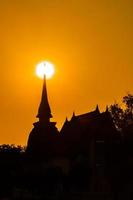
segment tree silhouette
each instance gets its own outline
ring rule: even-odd
[[[128,95],[123,97],[123,103],[127,104],[126,105],[126,110],[129,110],[127,111],[133,113],[133,95],[132,94],[128,94]]]
[[[123,97],[122,102],[125,105],[122,105],[122,107],[117,103],[116,103],[112,105],[111,105],[109,109],[113,118],[113,120],[115,124],[117,129],[125,133],[130,133],[128,132],[132,133],[131,132],[133,133],[133,95],[131,94],[127,94],[127,95]]]
[[[118,103],[114,103],[116,104],[111,105],[109,109],[111,113],[113,120],[117,129],[121,131],[123,129],[124,121],[124,111],[123,110]]]
[[[121,199],[124,197],[124,199],[127,198],[122,195],[126,194],[126,187],[127,189],[130,184],[130,187],[133,187],[133,171],[132,173],[133,165],[133,95],[129,93],[123,97],[122,100],[122,104],[115,103],[111,105],[109,109],[116,127],[117,129],[121,134],[121,138],[119,146],[118,144],[117,144],[112,153],[112,159],[113,157],[111,172],[110,172],[112,179],[112,186],[115,196],[116,200],[118,196],[118,194],[121,195]],[[125,189],[125,193],[124,192]]]
[[[6,197],[10,196],[12,191],[15,186],[16,185],[17,185],[20,180],[17,178],[19,177],[18,174],[20,173],[23,161],[23,154],[25,150],[24,150],[25,148],[18,145],[18,146],[6,144],[1,144],[3,145],[0,145],[0,180],[0,189],[1,187],[0,194],[0,198],[2,197]]]
[[[0,145],[0,153],[21,153],[25,151],[25,147],[23,147],[19,145],[15,146],[14,144],[8,145],[10,144],[4,144]]]

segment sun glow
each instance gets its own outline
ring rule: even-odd
[[[43,78],[45,74],[47,79],[51,78],[54,74],[55,70],[54,69],[54,65],[51,63],[47,61],[44,61],[42,62],[38,64],[37,63],[36,70],[36,74],[38,77],[43,79]]]

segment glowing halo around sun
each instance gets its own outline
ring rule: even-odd
[[[36,74],[39,78],[43,79],[44,77],[45,74],[47,79],[53,78],[52,77],[54,74],[55,73],[54,66],[53,64],[47,61],[45,61],[38,63],[36,66]]]

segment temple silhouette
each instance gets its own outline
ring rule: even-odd
[[[133,199],[133,120],[132,107],[133,103],[124,111],[125,117],[121,119],[121,110],[118,106],[116,118],[120,114],[117,122],[121,122],[117,124],[109,106],[104,112],[100,112],[98,105],[96,107],[93,111],[79,115],[72,114],[71,120],[66,119],[60,131],[56,128],[56,122],[51,122],[52,115],[48,99],[46,83],[46,78],[44,78],[41,100],[37,115],[38,120],[32,125],[34,126],[29,135],[26,150],[24,147],[5,144],[0,145],[0,188],[0,199],[24,199],[29,200],[33,199],[66,200],[88,200],[86,199],[95,200],[103,199],[106,200],[118,200]],[[131,100],[130,103],[133,102],[133,95],[126,96],[127,100]],[[120,129],[122,124],[123,129]]]
[[[26,154],[35,162],[41,163],[45,162],[45,168],[57,168],[66,175],[71,175],[72,180],[70,181],[77,183],[77,178],[79,181],[79,185],[82,186],[89,181],[90,186],[90,190],[99,191],[104,190],[108,191],[108,187],[106,175],[106,168],[108,171],[110,165],[112,162],[112,153],[115,149],[115,145],[119,142],[119,133],[116,129],[110,113],[107,106],[105,112],[100,112],[98,105],[94,111],[83,114],[77,116],[73,113],[71,120],[66,119],[60,132],[56,129],[56,123],[49,120],[52,118],[51,110],[49,105],[46,84],[46,79],[44,75],[44,80],[41,101],[38,111],[37,117],[39,120],[33,124],[34,126],[29,136],[27,145]]]
[[[51,110],[48,101],[46,85],[46,79],[44,75],[44,82],[43,86],[41,102],[39,107],[37,117],[39,120],[38,122],[34,123],[34,127],[29,136],[27,148],[27,153],[29,153],[32,157],[37,158],[43,159],[48,158],[55,155],[57,147],[58,147],[57,145],[59,134],[59,133],[55,125],[57,124],[54,122],[50,122],[50,118],[52,118]]]

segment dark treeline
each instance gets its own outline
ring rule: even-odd
[[[116,102],[108,108],[112,116],[115,125],[117,129],[120,134],[120,138],[118,140],[118,144],[116,144],[112,154],[112,160],[110,164],[111,165],[113,166],[113,170],[110,174],[113,181],[113,186],[116,191],[116,193],[119,193],[120,199],[132,199],[133,197],[133,192],[132,194],[133,188],[133,96],[132,94],[128,94],[122,98],[122,102],[119,104]]]
[[[13,145],[4,144],[0,146],[0,199],[6,197],[10,199],[47,199],[50,194],[50,199],[54,198],[59,199],[68,199],[67,193],[71,191],[72,192],[87,191],[87,188],[91,188],[90,181],[92,172],[89,168],[89,162],[87,156],[80,155],[77,157],[73,167],[69,171],[69,173],[61,170],[57,166],[57,168],[46,167],[44,163],[40,162],[39,164],[32,160],[27,156],[25,151],[26,147],[17,146]],[[118,133],[116,137],[115,143],[112,143],[111,146],[105,146],[101,151],[103,152],[105,159],[104,172],[104,176],[106,176],[105,188],[110,195],[109,197],[103,196],[102,199],[132,199],[133,197],[132,191],[133,191],[133,94],[128,94],[122,98],[122,104],[115,103],[108,108],[108,109],[111,114]],[[101,198],[100,196],[89,196],[81,197],[79,196],[74,199],[97,199]]]

